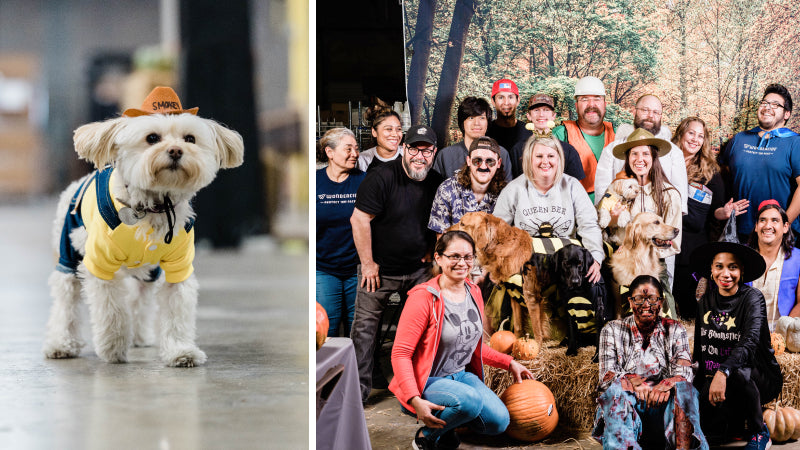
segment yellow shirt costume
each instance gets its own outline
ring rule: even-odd
[[[88,234],[83,261],[89,272],[101,279],[110,280],[123,265],[129,268],[136,268],[145,265],[158,265],[164,271],[167,282],[176,283],[184,281],[193,273],[194,243],[194,232],[191,221],[184,226],[177,225],[171,242],[167,245],[162,238],[155,239],[151,237],[152,229],[148,231],[144,239],[136,239],[137,226],[126,225],[119,220],[118,211],[125,206],[111,196],[115,180],[110,173],[114,169],[108,168],[94,174],[85,189],[80,189],[83,193],[80,203],[80,214]],[[98,203],[98,194],[101,198]]]

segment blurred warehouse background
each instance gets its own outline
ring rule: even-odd
[[[127,107],[138,107],[155,85],[173,85],[185,107],[199,107],[200,116],[214,119],[240,132],[245,140],[245,163],[241,168],[220,172],[217,180],[199,194],[194,203],[199,219],[196,228],[198,239],[218,248],[237,247],[247,235],[269,233],[285,242],[306,242],[308,234],[308,2],[283,0],[132,0],[122,2],[99,0],[1,0],[0,5],[0,202],[33,202],[49,200],[73,180],[92,169],[77,158],[72,146],[72,131],[83,123],[114,117]]]

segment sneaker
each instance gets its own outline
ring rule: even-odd
[[[769,431],[765,423],[764,425],[763,423],[761,431],[753,435],[748,443],[745,447],[745,449],[761,450],[765,450],[771,448],[772,443],[770,437]]]
[[[438,448],[436,441],[426,438],[422,432],[423,428],[420,428],[416,433],[413,441],[412,442],[412,448],[415,450],[437,450]]]
[[[453,450],[457,449],[461,445],[461,441],[453,428],[439,437],[437,444],[438,448],[442,450]]]

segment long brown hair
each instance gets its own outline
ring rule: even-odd
[[[710,138],[706,124],[702,119],[694,116],[690,116],[683,119],[675,130],[675,133],[671,140],[679,148],[681,140],[688,130],[689,125],[693,122],[697,122],[701,124],[703,131],[704,138],[701,148],[690,160],[686,168],[688,182],[697,182],[701,184],[707,184],[715,174],[720,171],[720,167],[715,158],[712,152],[710,144]]]
[[[668,181],[659,160],[657,147],[652,145],[648,145],[651,154],[652,162],[651,168],[648,176],[652,185],[652,192],[653,198],[656,208],[656,213],[663,218],[666,211],[664,201],[666,197],[664,194],[667,190],[676,188]],[[629,163],[631,148],[625,151],[625,164],[624,169],[627,176],[635,178],[635,175]]]

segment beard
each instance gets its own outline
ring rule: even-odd
[[[417,181],[421,181],[425,180],[429,171],[432,166],[433,158],[429,161],[422,157],[411,157],[407,160],[404,153],[404,157],[402,159],[402,164],[405,171],[408,176],[413,180]],[[420,162],[424,164],[423,168],[418,170],[414,170],[411,166],[411,162]]]
[[[770,130],[782,126],[782,116],[779,117],[777,114],[770,116],[765,115],[762,120],[762,115],[759,113],[758,118],[759,127],[764,130]]]
[[[644,118],[634,117],[634,128],[642,128],[646,130],[655,136],[660,132],[661,124],[660,119],[656,120],[651,120]]]

